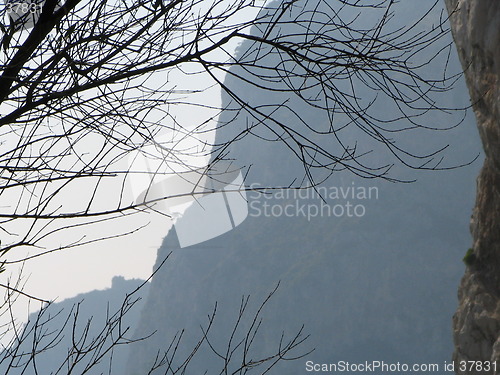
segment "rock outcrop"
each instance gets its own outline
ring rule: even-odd
[[[451,28],[464,71],[481,138],[486,156],[483,167],[478,178],[476,204],[471,222],[471,230],[473,237],[473,260],[467,269],[459,288],[459,306],[454,318],[455,362],[458,374],[500,373],[500,207],[500,47],[500,2],[496,0],[445,0],[451,17]],[[489,371],[479,366],[465,369],[458,364],[466,360],[479,361],[498,361]]]

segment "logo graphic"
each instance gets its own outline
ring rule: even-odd
[[[248,214],[248,207],[243,179],[241,170],[230,161],[217,161],[208,166],[195,168],[189,168],[185,165],[191,165],[180,159],[182,154],[187,155],[198,139],[194,134],[189,141],[185,137],[180,141],[171,133],[150,144],[145,146],[131,153],[129,157],[129,174],[135,201],[137,205],[144,205],[147,209],[167,215],[172,220],[181,247],[191,246],[211,239],[228,232],[243,222]],[[176,166],[178,170],[173,170],[172,165]],[[179,169],[180,164],[186,166]],[[185,144],[190,143],[191,147]]]

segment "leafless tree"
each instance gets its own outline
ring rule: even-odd
[[[58,247],[50,243],[53,236],[76,227],[84,229],[128,215],[137,214],[163,200],[175,199],[170,194],[151,201],[138,201],[126,196],[126,185],[135,174],[164,174],[165,170],[133,170],[126,161],[132,154],[152,145],[162,163],[198,174],[201,180],[226,154],[227,147],[250,133],[283,143],[303,165],[308,186],[313,186],[336,171],[347,170],[362,177],[398,180],[389,173],[394,163],[417,169],[448,168],[441,160],[444,147],[420,154],[401,147],[394,135],[410,129],[443,130],[457,124],[437,125],[428,119],[435,111],[445,112],[453,110],[439,105],[438,96],[449,91],[457,77],[445,71],[450,45],[444,38],[448,32],[445,18],[426,20],[438,2],[412,24],[392,26],[394,0],[347,1],[277,1],[267,5],[251,0],[194,0],[148,1],[38,0],[23,11],[22,2],[8,2],[3,11],[0,69],[0,229],[2,262],[14,249],[33,248],[41,254],[82,245],[102,238],[85,237]],[[122,330],[117,341],[108,341],[110,332],[119,328],[122,311],[111,317],[97,342],[84,339],[72,355],[93,356],[123,342]],[[242,114],[252,119],[245,128],[238,129],[232,138],[219,142],[213,137],[214,122],[222,111],[232,111],[235,118]],[[157,140],[167,133],[179,134],[174,143],[195,138],[201,147],[195,153],[210,160],[208,166],[189,165],[184,159],[195,152],[190,149],[170,149]],[[356,128],[371,145],[381,145],[394,162],[380,164],[367,157],[370,151],[356,140],[344,139],[344,128]],[[274,103],[247,100],[244,92],[235,92],[223,82],[226,75],[265,93],[279,93]],[[302,341],[300,333],[265,360],[244,360],[240,372],[260,363],[275,363]],[[195,124],[173,115],[172,108],[182,106],[188,112],[207,107],[211,115]],[[213,87],[231,97],[231,105],[225,108],[199,99]],[[328,121],[319,124],[294,109],[296,101],[324,113]],[[174,84],[193,77],[209,77],[211,82],[195,89]],[[175,340],[170,352],[158,357],[159,364],[171,367],[175,348]],[[193,183],[192,189],[179,195],[205,194],[205,186]],[[396,109],[395,117],[376,110],[379,102]],[[425,67],[435,62],[439,68],[433,76],[421,75]],[[236,59],[233,48],[244,41],[245,51]],[[225,355],[211,347],[227,364],[231,361],[232,348]],[[20,286],[7,286],[9,301]],[[27,260],[25,256],[3,262],[2,266]],[[371,91],[371,97],[359,98],[359,89]],[[34,334],[44,327],[42,319],[32,327]],[[360,20],[362,14],[370,14],[369,23]],[[207,333],[199,343],[211,344]],[[287,123],[278,113],[287,113]],[[425,58],[430,47],[435,53]],[[232,127],[231,121],[219,126]],[[111,237],[125,233],[109,233]],[[278,57],[280,64],[271,63]]]
[[[393,1],[343,1],[333,5],[326,1],[303,2],[298,0],[273,2],[255,17],[254,13],[264,5],[252,1],[138,1],[46,0],[16,18],[12,1],[3,11],[12,22],[1,27],[4,31],[0,70],[0,167],[2,207],[0,211],[3,255],[17,247],[29,247],[52,251],[61,247],[50,247],[47,240],[64,229],[95,224],[142,211],[145,202],[137,202],[125,195],[124,190],[133,173],[124,161],[131,153],[156,142],[159,134],[176,131],[182,138],[201,137],[203,146],[198,154],[211,155],[212,165],[222,158],[228,145],[248,134],[264,129],[277,141],[283,142],[302,163],[310,185],[317,183],[316,171],[330,173],[346,169],[362,177],[396,179],[388,173],[392,164],[375,165],[365,158],[369,150],[342,137],[344,127],[355,127],[376,144],[380,144],[392,155],[394,162],[413,168],[432,169],[444,168],[440,153],[445,148],[421,155],[401,148],[392,135],[413,128],[439,129],[448,128],[425,120],[429,112],[448,110],[436,104],[435,95],[449,90],[456,77],[452,75],[420,76],[421,69],[436,60],[444,73],[449,45],[441,40],[447,32],[444,19],[435,19],[433,25],[421,27],[425,14],[413,24],[391,27]],[[187,106],[193,109],[210,105],[196,100],[204,86],[196,90],[173,86],[168,77],[200,75],[211,76],[212,84],[226,92],[234,100],[231,108],[212,107],[213,117],[193,125],[172,115],[172,106]],[[255,120],[231,139],[218,144],[210,136],[210,123],[225,109],[243,113]],[[254,104],[245,99],[244,93],[234,92],[222,82],[226,73],[265,92],[278,92],[289,96],[291,100]],[[323,110],[329,121],[319,124],[294,111],[292,100],[300,100],[312,108]],[[168,164],[194,169],[183,161],[183,155],[193,150],[161,150],[161,158]],[[398,115],[392,118],[377,112],[375,104],[382,101],[398,110]],[[251,47],[237,60],[233,54],[234,45],[243,41]],[[358,98],[357,91],[361,86],[373,92],[373,98]],[[358,19],[364,13],[372,13],[372,24],[361,24]],[[62,246],[71,247],[96,240],[88,237]],[[284,124],[274,113],[288,112],[290,121]],[[429,60],[420,58],[431,46],[436,52]],[[269,56],[279,56],[281,62],[278,67],[270,63]],[[195,170],[202,176],[209,167]]]
[[[80,310],[85,303],[85,299],[74,305],[70,311],[56,310],[48,303],[43,304],[38,312],[25,324],[18,324],[13,319],[7,328],[14,331],[11,341],[0,353],[0,369],[3,374],[36,374],[40,373],[63,374],[77,374],[116,373],[116,352],[144,340],[156,333],[152,331],[149,336],[137,338],[131,330],[126,319],[130,312],[141,298],[138,294],[149,280],[126,295],[120,306],[93,306],[92,311],[99,316],[88,316]],[[210,370],[222,374],[244,374],[248,372],[265,374],[285,361],[300,359],[313,351],[304,347],[309,336],[303,333],[304,326],[289,338],[284,334],[277,340],[275,352],[266,352],[259,348],[259,332],[262,326],[265,307],[277,290],[277,285],[261,303],[254,312],[250,312],[250,296],[242,297],[240,308],[235,314],[235,322],[233,326],[217,327],[218,337],[225,331],[227,339],[222,347],[213,343],[211,337],[216,325],[218,306],[216,302],[212,312],[208,313],[206,325],[199,327],[199,338],[196,344],[186,352],[181,350],[185,329],[180,330],[172,339],[165,338],[165,347],[158,351],[148,373],[180,374],[185,373],[196,357],[201,356],[204,362],[216,363],[217,369]],[[0,312],[2,315],[10,313],[10,308],[19,294],[10,291]],[[4,331],[0,335],[1,339],[8,332]],[[47,368],[47,356],[51,367]],[[45,355],[45,362],[41,361]]]

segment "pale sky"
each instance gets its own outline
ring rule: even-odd
[[[22,274],[26,282],[24,290],[40,298],[59,301],[89,291],[110,287],[112,278],[119,274],[127,279],[134,278],[145,279],[150,276],[156,257],[157,250],[172,224],[168,217],[153,213],[145,213],[101,224],[92,227],[92,237],[109,236],[117,233],[131,231],[146,224],[146,226],[135,233],[37,257],[17,266],[9,266],[8,272],[0,275],[1,282],[6,283],[7,278],[16,279],[22,267]],[[179,106],[172,107],[171,113],[182,126],[194,126],[214,116],[214,111],[200,107]],[[190,76],[180,75],[169,75],[169,81],[179,89],[185,90],[205,88],[214,84],[207,74],[204,78],[199,75]],[[198,95],[191,100],[216,107],[220,106],[220,91],[215,87]],[[54,237],[51,246],[55,247],[86,235],[86,227],[73,231],[65,231]],[[20,299],[14,307],[15,316],[21,321],[26,319],[28,312],[27,300]],[[19,259],[32,254],[26,249],[21,249],[8,255],[8,260]],[[0,208],[13,204],[4,196],[0,196]],[[131,201],[135,197],[130,186],[126,186],[126,194]],[[111,200],[118,192],[110,184],[109,196]],[[166,79],[165,72],[157,74],[159,82]],[[40,306],[33,302],[29,310],[34,311]],[[76,196],[67,197],[69,203],[73,199],[78,199],[78,193],[72,193]],[[256,14],[246,14],[244,18],[255,17]],[[9,317],[1,317],[0,325]],[[231,44],[230,49],[236,48],[237,42]],[[215,118],[211,126],[215,127],[216,123]],[[196,163],[200,163],[199,157]]]
[[[110,287],[113,276],[120,275],[126,278],[137,278],[146,279],[151,273],[156,257],[157,250],[172,224],[169,218],[153,212],[148,212],[122,218],[97,225],[91,227],[92,237],[104,237],[133,230],[145,226],[135,233],[41,256],[27,261],[23,266],[23,274],[27,279],[25,290],[38,297],[49,300],[60,300],[93,290]],[[212,111],[198,107],[194,110],[180,107],[173,108],[174,114],[181,122],[201,123],[214,114]],[[88,229],[84,227],[73,231],[64,231],[54,237],[52,246],[59,246],[85,235]],[[220,105],[220,91],[213,89],[203,95],[199,94],[199,99],[216,106]],[[199,76],[191,78],[193,82],[189,82],[189,78],[181,77],[185,88],[204,85]],[[9,255],[8,260],[19,259],[34,253],[24,249],[17,250]],[[119,191],[119,180],[117,185],[108,187],[109,196],[102,195],[98,198],[105,200],[115,198]],[[125,200],[133,201],[135,197],[130,183],[125,189]],[[19,271],[13,266],[9,267],[11,277],[15,279]],[[128,167],[123,159],[124,170]],[[200,163],[199,157],[196,162]]]

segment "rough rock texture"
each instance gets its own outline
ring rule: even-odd
[[[477,120],[480,135],[482,140],[486,158],[478,179],[476,203],[471,223],[471,230],[473,237],[473,247],[474,261],[468,268],[462,280],[459,291],[459,306],[454,318],[455,359],[458,373],[500,373],[500,85],[500,0],[446,0],[446,4],[451,15],[451,27],[460,58],[465,71],[466,79]],[[480,367],[464,370],[459,367],[457,362],[466,360],[487,361],[496,361],[496,372],[493,367],[488,371],[479,371]]]

